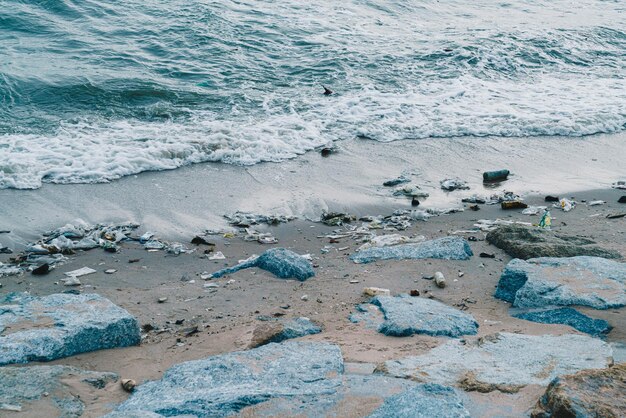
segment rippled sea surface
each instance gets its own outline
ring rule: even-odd
[[[626,2],[622,0],[473,0],[412,1],[394,0],[303,1],[299,0],[142,0],[108,1],[72,0],[26,1],[0,0],[0,188],[38,188],[42,182],[101,182],[148,170],[172,169],[186,164],[208,161],[243,164],[289,159],[321,145],[356,137],[383,142],[436,137],[443,141],[452,136],[578,136],[626,130]],[[336,94],[324,97],[321,85],[330,87]]]

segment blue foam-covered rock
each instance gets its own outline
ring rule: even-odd
[[[140,331],[137,321],[130,313],[97,294],[57,294],[41,297],[37,297],[24,293],[12,293],[0,298],[0,365],[38,361],[49,361],[77,354],[96,350],[137,345],[140,341]]]
[[[232,267],[220,270],[212,274],[212,278],[218,278],[238,271],[246,268],[257,267],[270,272],[279,278],[288,279],[292,278],[303,281],[315,275],[312,265],[306,258],[291,251],[283,248],[273,248],[266,251],[260,256],[255,259],[241,263]]]
[[[371,418],[430,418],[434,417],[443,418],[469,418],[470,416],[464,405],[462,397],[455,389],[437,384],[420,384],[401,393],[387,398],[381,406],[368,417]]]
[[[566,306],[571,305],[589,306],[598,309],[620,308],[626,305],[626,264],[598,257],[580,256],[565,258],[536,258],[525,261],[516,258],[509,263],[501,276],[494,296],[512,303],[514,307],[546,307],[552,305]]]
[[[415,334],[424,334],[434,336],[440,336],[457,337],[463,335],[473,335],[477,333],[478,325],[474,318],[468,314],[432,299],[413,297],[406,295],[398,296],[377,296],[372,299],[371,303],[379,307],[384,316],[384,320],[378,328],[379,332],[389,336],[409,336]]]
[[[612,328],[610,324],[606,321],[601,319],[595,319],[585,315],[572,308],[561,308],[557,309],[552,309],[541,311],[537,311],[518,313],[513,314],[514,317],[535,322],[549,324],[561,324],[570,326],[579,331],[596,336],[600,336],[609,332]]]
[[[341,375],[343,371],[343,360],[340,349],[334,345],[322,343],[288,342],[279,344],[270,344],[248,351],[234,352],[179,364],[166,371],[161,380],[141,384],[128,400],[121,404],[116,410],[117,414],[135,413],[143,411],[169,416],[189,415],[196,417],[220,417],[235,414],[245,408],[276,398],[288,398],[296,402],[299,397],[322,397],[334,395],[341,386]]]
[[[468,260],[473,254],[468,242],[463,238],[454,236],[450,236],[419,243],[406,244],[381,247],[374,247],[362,250],[352,255],[350,259],[357,263],[367,263],[379,260],[423,259],[427,258],[453,260]]]

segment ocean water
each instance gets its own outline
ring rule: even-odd
[[[38,188],[43,183],[103,182],[144,171],[170,169],[193,163],[212,161],[245,165],[293,158],[316,147],[355,137],[382,142],[463,136],[582,136],[626,130],[626,2],[622,0],[422,0],[310,0],[219,0],[101,0],[0,0],[0,188]],[[324,97],[322,85],[330,87],[336,94]]]

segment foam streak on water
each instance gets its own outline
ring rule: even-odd
[[[626,130],[626,2],[609,0],[419,1],[414,0],[282,1],[252,0],[146,0],[112,1],[68,0],[33,2],[3,0],[0,18],[0,188],[38,188],[42,182],[101,182],[148,170],[162,170],[205,161],[245,164],[290,159],[317,146],[357,136],[383,142],[405,139],[462,136],[580,136]],[[338,94],[323,97],[320,83],[330,86]]]

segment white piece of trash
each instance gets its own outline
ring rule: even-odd
[[[71,277],[79,277],[97,272],[97,271],[88,267],[84,267],[79,269],[72,271],[64,273],[66,276]]]

